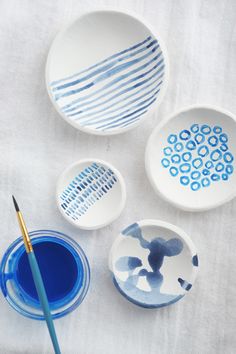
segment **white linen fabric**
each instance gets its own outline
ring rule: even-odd
[[[0,73],[1,85],[0,106],[0,208],[1,222],[0,257],[19,232],[10,194],[15,194],[30,230],[46,228],[61,231],[73,237],[83,248],[89,259],[92,273],[90,290],[82,305],[70,315],[55,322],[62,352],[66,354],[149,354],[233,354],[236,350],[236,204],[235,200],[217,209],[202,213],[188,213],[178,210],[154,195],[144,170],[144,150],[149,135],[160,120],[184,106],[196,103],[215,104],[236,113],[236,2],[232,0],[192,0],[152,0],[83,0],[0,0]],[[45,62],[50,45],[57,32],[74,18],[95,7],[131,10],[144,17],[162,36],[166,44],[170,61],[170,79],[167,93],[159,109],[137,128],[123,135],[108,137],[96,137],[81,133],[61,119],[49,100],[45,86]],[[111,281],[107,264],[109,250],[119,231],[133,222],[146,218],[162,219],[177,225],[182,228],[190,235],[199,251],[200,269],[196,283],[188,296],[172,306],[158,310],[146,310],[129,303],[115,289]],[[101,158],[115,165],[125,177],[127,188],[127,205],[121,217],[109,226],[98,231],[88,232],[76,229],[64,220],[57,209],[55,199],[55,188],[58,175],[71,163],[85,157]],[[51,343],[45,323],[27,319],[15,312],[0,293],[0,354],[29,353],[40,354],[52,353]]]

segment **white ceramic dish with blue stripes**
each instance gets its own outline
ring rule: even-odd
[[[148,308],[158,308],[172,304],[180,300],[191,289],[196,277],[198,268],[198,258],[195,246],[191,240],[185,232],[177,227],[166,222],[155,220],[144,220],[133,224],[122,231],[115,241],[111,249],[109,257],[109,267],[111,271],[113,282],[118,291],[128,300],[137,305]]]
[[[115,11],[96,11],[82,15],[57,36],[53,43],[49,53],[46,68],[46,82],[49,95],[54,106],[64,119],[75,127],[88,133],[103,135],[122,133],[138,125],[161,101],[166,90],[168,75],[168,65],[165,47],[159,36],[137,17],[126,13]]]
[[[79,161],[72,165],[63,172],[58,181],[57,188],[57,201],[58,207],[63,216],[71,223],[77,227],[89,230],[98,229],[109,224],[119,216],[124,207],[126,199],[126,190],[124,181],[122,176],[118,170],[108,163],[104,161],[96,159],[85,159]]]
[[[213,106],[205,106],[195,105],[182,110],[161,123],[153,132],[148,142],[146,152],[146,171],[152,185],[157,193],[176,206],[189,211],[201,211],[216,207],[231,200],[236,194],[236,175],[235,171],[236,145],[236,119],[231,113]]]

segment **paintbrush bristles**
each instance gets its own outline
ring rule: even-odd
[[[15,207],[16,212],[19,212],[20,210],[18,205],[16,201],[14,196],[12,195],[13,202]]]

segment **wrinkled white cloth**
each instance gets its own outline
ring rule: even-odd
[[[165,0],[95,0],[0,0],[0,79],[1,84],[0,107],[0,208],[1,222],[0,257],[19,233],[11,198],[11,194],[15,194],[23,211],[29,229],[49,228],[64,232],[75,238],[85,250],[90,262],[92,273],[90,291],[81,307],[65,318],[56,321],[56,327],[63,354],[69,354],[232,354],[236,352],[236,200],[216,209],[202,213],[187,213],[176,209],[154,195],[144,170],[144,152],[147,139],[157,123],[175,110],[193,103],[215,104],[236,113],[236,2],[232,0],[209,0],[203,1]],[[83,12],[95,7],[101,7],[132,10],[149,21],[165,40],[170,60],[170,79],[167,93],[158,111],[147,119],[141,126],[123,135],[107,137],[96,137],[81,133],[62,120],[51,104],[46,92],[44,78],[46,56],[53,39],[61,27]],[[200,271],[195,285],[189,295],[175,305],[158,310],[145,310],[126,301],[116,290],[111,281],[107,263],[109,249],[119,231],[131,223],[144,218],[156,218],[171,222],[182,228],[191,236],[199,251]],[[71,163],[83,157],[95,157],[104,159],[114,164],[125,177],[128,197],[126,207],[120,218],[111,225],[99,231],[87,232],[77,230],[63,219],[57,209],[55,201],[55,188],[58,175]],[[37,354],[52,353],[50,339],[45,324],[22,317],[13,311],[0,293],[0,354],[30,353]]]

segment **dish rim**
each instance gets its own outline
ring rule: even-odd
[[[56,36],[52,42],[48,53],[46,61],[45,74],[45,81],[47,92],[51,102],[59,115],[68,123],[75,128],[85,133],[93,135],[108,136],[113,135],[117,135],[128,131],[136,127],[146,120],[148,116],[155,112],[161,103],[166,93],[169,81],[169,61],[166,47],[164,42],[157,31],[141,16],[136,14],[131,11],[118,10],[112,9],[107,9],[102,8],[98,9],[87,11],[73,19],[67,25],[63,26],[62,30],[58,32]],[[164,72],[165,74],[165,78],[162,85],[158,99],[156,100],[142,117],[141,119],[134,123],[124,128],[116,128],[112,131],[101,131],[87,127],[84,127],[72,120],[63,113],[58,106],[53,98],[50,88],[49,72],[50,62],[53,55],[54,47],[59,43],[61,38],[65,35],[66,31],[75,23],[84,17],[90,15],[90,14],[101,13],[101,12],[114,13],[122,15],[126,15],[132,17],[138,21],[145,26],[150,33],[157,39],[158,39],[164,60],[165,66]]]
[[[199,267],[199,258],[197,250],[195,245],[190,237],[184,230],[177,226],[168,222],[157,219],[144,219],[136,222],[139,225],[141,229],[147,226],[164,228],[175,233],[178,237],[184,241],[191,254],[192,257],[197,255],[198,261],[198,265],[196,266],[193,265],[191,275],[189,280],[193,286],[196,279]],[[116,276],[114,270],[114,268],[112,264],[114,255],[119,244],[124,241],[124,236],[121,231],[114,241],[109,252],[108,263],[109,270],[111,271],[112,275],[116,281]],[[133,302],[131,297],[129,295],[129,298],[124,295],[127,293],[123,293],[118,289],[122,296],[126,298],[129,301],[141,307],[150,308],[157,308],[164,307],[168,306],[172,304],[172,302],[162,305],[159,304],[153,305],[146,304],[135,300]],[[189,292],[187,291],[184,292],[183,297]],[[177,302],[182,299],[178,299]]]
[[[57,181],[56,190],[56,200],[57,206],[60,212],[64,218],[74,226],[80,229],[85,230],[96,230],[104,227],[110,224],[118,218],[122,212],[125,206],[126,200],[126,187],[124,179],[121,173],[111,164],[103,160],[95,158],[85,158],[77,161],[71,164],[65,169],[63,171],[59,176]],[[79,222],[75,222],[68,216],[64,213],[60,205],[59,197],[60,193],[60,186],[65,176],[69,173],[71,169],[84,163],[92,163],[94,162],[100,164],[109,168],[114,172],[118,180],[121,187],[121,198],[119,206],[117,209],[116,213],[105,222],[99,224],[94,226],[81,225]]]
[[[149,159],[150,151],[154,140],[156,135],[161,131],[161,129],[173,119],[175,119],[178,115],[186,112],[191,110],[200,109],[212,110],[222,114],[226,115],[233,120],[236,125],[236,117],[234,114],[227,110],[215,105],[205,104],[194,104],[185,107],[171,114],[165,118],[155,127],[153,131],[149,137],[146,145],[145,154],[145,168],[148,179],[152,187],[157,195],[174,206],[182,210],[190,212],[200,212],[210,210],[218,207],[232,200],[236,195],[236,189],[227,197],[216,203],[209,202],[207,206],[197,207],[190,207],[180,202],[175,201],[164,194],[160,190],[156,184],[153,176],[151,172],[151,165]]]

